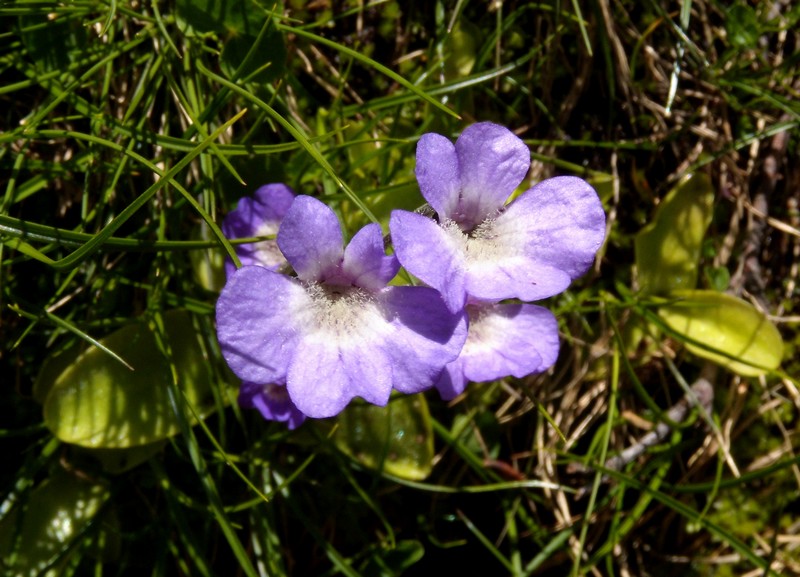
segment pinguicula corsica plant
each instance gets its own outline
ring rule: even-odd
[[[291,428],[307,417],[335,416],[355,397],[384,406],[392,392],[413,393],[436,387],[443,398],[450,399],[461,393],[469,381],[486,381],[512,376],[520,378],[550,368],[557,358],[559,346],[557,321],[549,309],[528,303],[558,294],[589,268],[605,236],[605,215],[595,190],[577,177],[557,177],[543,181],[506,204],[530,169],[530,154],[526,145],[506,128],[486,121],[467,128],[455,143],[438,134],[423,134],[416,149],[416,174],[421,192],[436,216],[393,210],[389,226],[394,255],[386,255],[381,227],[372,223],[359,230],[345,247],[338,219],[329,207],[310,196],[295,196],[287,210],[253,210],[246,200],[226,219],[238,224],[223,227],[231,237],[258,236],[279,220],[276,245],[295,275],[283,274],[271,263],[242,259],[244,267],[231,271],[217,304],[217,330],[222,352],[232,370],[244,381],[239,403],[259,409],[266,419],[287,421]],[[388,286],[401,266],[427,286]]]

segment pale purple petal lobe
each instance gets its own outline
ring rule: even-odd
[[[301,195],[295,199],[284,218],[279,230],[277,238],[278,246],[301,280],[308,281],[320,281],[325,279],[327,275],[335,274],[341,263],[343,255],[343,238],[337,217],[327,205],[312,197]]]
[[[444,400],[449,400],[462,393],[468,381],[482,382],[513,376],[519,378],[546,370],[557,361],[559,346],[557,321],[550,311],[542,307],[526,304],[496,304],[475,303],[468,305],[469,329],[467,340],[457,360],[449,364],[435,386]]]
[[[342,266],[342,273],[353,285],[372,290],[377,290],[385,286],[397,274],[400,265],[395,256],[386,255],[380,226],[374,223],[365,226],[353,237],[345,250]]]
[[[273,235],[277,234],[280,223],[295,198],[294,192],[286,184],[275,183],[262,186],[252,196],[244,197],[239,200],[237,207],[226,216],[221,226],[226,238],[233,239]],[[236,252],[243,266],[250,265],[264,266],[274,270],[286,261],[278,248],[275,238],[260,242],[235,245]],[[225,264],[226,276],[231,274],[236,268],[228,258]]]
[[[280,222],[292,204],[296,196],[295,192],[288,186],[282,183],[272,183],[259,187],[253,195],[255,201],[259,207],[259,211],[263,220],[267,221]]]
[[[577,177],[565,176],[544,180],[517,198],[497,220],[498,226],[508,226],[509,221],[518,223],[509,228],[522,234],[516,242],[524,243],[526,253],[538,262],[566,273],[572,279],[579,277],[590,267],[605,237],[605,213],[595,190],[585,181]]]
[[[546,370],[555,363],[559,350],[558,327],[555,317],[547,308],[529,304],[496,304],[492,305],[469,305],[468,310],[470,318],[469,336],[460,357],[463,362],[464,375],[470,380],[478,382],[492,380],[508,376],[521,377]]]
[[[381,295],[381,305],[388,321],[394,330],[387,342],[385,350],[391,361],[394,389],[404,393],[416,393],[431,387],[447,363],[457,358],[467,336],[466,315],[463,311],[452,313],[447,309],[436,291],[426,287],[399,286],[386,288]]]
[[[418,214],[395,209],[390,216],[390,229],[396,256],[409,272],[440,292],[450,311],[456,312],[462,309],[466,302],[465,281],[465,258],[464,245],[456,226],[452,224],[455,234],[446,230],[431,219]]]
[[[391,391],[391,368],[380,348],[369,342],[350,342],[321,338],[317,335],[310,335],[299,345],[289,371],[287,383],[288,391],[299,410],[310,417],[323,418],[337,415],[355,397],[360,397],[373,404],[384,406],[388,402]]]
[[[486,258],[482,259],[474,258],[470,260],[466,277],[466,291],[472,297],[479,300],[495,301],[510,298],[516,298],[526,301],[535,301],[558,294],[567,289],[572,279],[566,272],[522,255],[512,254],[498,256],[494,259]],[[512,245],[509,249],[516,249],[518,245]]]
[[[338,354],[338,349],[328,346],[322,342],[311,340],[305,340],[296,348],[294,359],[289,369],[287,381],[287,389],[291,398],[299,410],[309,417],[318,418],[329,417],[340,413],[352,398],[348,385],[348,379]]]
[[[460,358],[450,362],[441,374],[435,386],[443,400],[449,401],[463,393],[468,383],[468,379],[464,376],[463,363]]]
[[[302,285],[293,279],[258,266],[247,266],[239,269],[230,276],[218,299],[216,311],[217,333],[223,355],[231,369],[242,380],[262,383],[283,382],[286,377],[291,353],[298,339],[298,333],[308,321],[308,313],[311,303],[309,297]]]
[[[455,145],[460,169],[461,185],[461,194],[459,204],[454,215],[447,216],[458,223],[466,230],[470,230],[501,209],[508,198],[524,179],[530,167],[530,151],[523,141],[506,128],[490,122],[482,122],[470,126],[461,134]]]
[[[291,400],[285,385],[271,384],[264,385],[245,381],[241,386],[238,397],[239,404],[242,408],[257,409],[265,420],[281,422],[285,422],[289,430],[293,430],[305,421],[305,415],[299,411]]]
[[[417,145],[415,173],[422,195],[435,211],[443,218],[452,218],[458,205],[461,189],[461,175],[459,162],[455,147],[449,139],[441,135],[432,133],[423,134]]]

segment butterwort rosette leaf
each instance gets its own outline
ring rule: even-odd
[[[519,378],[548,370],[557,360],[559,348],[558,327],[556,319],[548,309],[533,304],[491,303],[470,302],[466,308],[469,320],[468,336],[460,355],[456,360],[448,364],[436,386],[443,399],[450,400],[462,393],[469,381],[480,382],[494,380],[511,376]]]
[[[295,192],[288,186],[281,183],[272,183],[259,187],[252,196],[244,197],[239,200],[237,207],[226,216],[221,226],[226,238],[235,239],[276,235],[282,220],[295,198]],[[236,253],[243,265],[257,265],[276,270],[286,262],[277,245],[275,238],[257,242],[235,245]],[[230,259],[226,259],[225,266],[226,277],[233,273],[236,267]]]
[[[506,206],[506,201],[524,179],[530,166],[530,154],[526,145],[508,129],[486,121],[468,127],[454,143],[439,134],[424,134],[418,143],[416,173],[422,195],[437,213],[437,220],[398,209],[391,214],[390,229],[395,252],[401,264],[411,273],[440,292],[451,311],[462,310],[469,300],[497,301],[510,298],[533,301],[558,294],[589,268],[605,236],[605,214],[595,190],[581,178],[567,176],[548,179],[532,187]]]
[[[406,393],[416,393],[434,386],[446,364],[457,358],[466,338],[466,314],[462,311],[450,312],[436,291],[428,287],[386,286],[400,268],[396,258],[385,254],[381,229],[376,223],[363,227],[345,248],[341,229],[333,211],[317,199],[298,195],[285,215],[277,236],[278,248],[297,274],[296,278],[259,266],[245,266],[232,273],[218,300],[216,313],[218,338],[224,357],[235,374],[245,382],[285,384],[289,398],[303,415],[320,418],[336,415],[356,396],[383,407],[393,389]]]

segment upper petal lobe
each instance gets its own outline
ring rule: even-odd
[[[449,139],[441,135],[432,133],[423,134],[417,145],[415,173],[422,195],[441,218],[451,218],[457,208],[461,190],[461,170],[455,146]]]
[[[335,214],[327,205],[312,197],[301,195],[296,198],[284,218],[277,235],[277,241],[281,251],[297,273],[298,277],[305,281],[320,281],[337,272],[343,257],[343,238],[339,222]]]
[[[461,196],[455,215],[449,217],[457,222],[466,230],[473,228],[501,209],[508,198],[524,179],[530,167],[530,151],[523,141],[506,128],[490,122],[483,122],[469,126],[461,135],[455,144],[460,168],[461,184]]]
[[[395,252],[400,262],[409,272],[440,292],[450,311],[455,312],[461,310],[466,302],[465,281],[465,246],[460,233],[453,223],[450,233],[431,219],[421,215],[400,210],[394,210],[390,218],[390,229]]]
[[[244,238],[258,236],[275,235],[284,216],[294,200],[295,195],[291,188],[281,183],[263,185],[251,196],[240,198],[235,210],[231,211],[225,218],[222,225],[223,233],[230,239]],[[243,265],[260,265],[274,270],[286,261],[279,250],[275,239],[252,243],[236,245],[236,251]],[[225,264],[226,276],[231,274],[236,268],[228,258]]]
[[[367,225],[357,232],[345,249],[342,270],[343,275],[351,284],[371,290],[377,290],[384,287],[397,273],[400,265],[395,256],[386,255],[380,226],[374,223]]]

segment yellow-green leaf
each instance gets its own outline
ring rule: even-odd
[[[668,327],[686,338],[686,347],[697,355],[715,362],[743,376],[758,376],[778,367],[782,359],[783,343],[780,333],[772,322],[763,314],[747,302],[727,294],[704,290],[676,291],[669,295],[675,299],[658,309],[658,314]]]
[[[134,370],[130,370],[95,346],[82,353],[62,372],[50,383],[39,383],[42,390],[49,390],[44,402],[44,421],[54,435],[63,441],[87,447],[120,448],[145,445],[179,433],[179,422],[167,396],[172,377],[170,362],[174,367],[179,380],[178,384],[186,399],[202,417],[215,409],[211,378],[207,367],[208,363],[189,315],[187,311],[172,311],[164,315],[165,330],[172,357],[169,362],[158,349],[154,335],[143,322],[129,325],[102,339],[101,343],[122,357]]]
[[[225,273],[224,269],[225,253],[222,249],[215,247],[206,249],[189,251],[189,257],[196,279],[200,285],[205,289],[216,293],[220,292],[225,283]],[[214,236],[209,227],[202,221],[197,231],[192,237],[202,240],[211,240]]]
[[[14,549],[17,554],[10,566],[3,567],[10,572],[4,574],[26,577],[38,576],[62,555],[67,553],[73,541],[89,524],[109,497],[109,490],[105,485],[89,481],[61,471],[35,488],[24,502],[20,503],[0,523],[0,550],[5,558]]]
[[[646,226],[635,236],[635,258],[640,289],[655,294],[665,294],[671,291],[695,289],[697,281],[697,269],[704,237],[711,220],[713,210],[714,192],[708,175],[698,173],[685,178],[669,192],[660,205],[652,222]]]
[[[473,70],[477,57],[481,33],[480,28],[461,17],[455,24],[446,39],[445,46],[446,55],[445,62],[445,77],[450,81],[468,76]]]
[[[162,451],[167,442],[166,440],[162,440],[152,443],[124,448],[84,448],[78,449],[84,454],[97,461],[105,472],[115,475],[123,473],[147,461],[155,455]]]
[[[429,411],[424,395],[394,396],[386,407],[363,404],[352,404],[338,416],[339,426],[334,436],[335,444],[343,451],[369,468],[383,470],[390,474],[412,480],[422,480],[430,474],[432,468],[433,450],[433,438]]]

